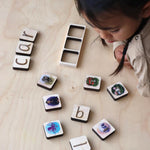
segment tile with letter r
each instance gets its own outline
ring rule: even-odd
[[[73,110],[71,117],[72,121],[73,120],[84,122],[87,122],[89,117],[90,109],[90,107],[81,105],[74,105]]]
[[[13,63],[13,69],[24,70],[28,70],[29,69],[30,61],[30,57],[28,56],[24,56],[16,55]]]
[[[89,144],[88,140],[86,136],[82,136],[78,137],[70,139],[70,143],[72,150],[91,150],[91,148]]]
[[[59,120],[55,120],[57,121],[52,121],[44,123],[43,127],[44,127],[45,134],[47,139],[55,137],[60,136],[64,134],[63,131],[61,124]]]
[[[36,38],[38,32],[35,30],[27,28],[25,28],[22,32],[20,36],[20,40],[32,42],[34,42]]]

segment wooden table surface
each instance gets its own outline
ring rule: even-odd
[[[71,150],[69,143],[69,139],[84,135],[88,138],[90,144],[93,150],[146,150],[150,149],[150,98],[145,98],[139,95],[136,89],[137,81],[133,71],[126,68],[117,76],[108,76],[113,72],[117,65],[117,63],[114,58],[111,46],[104,48],[99,40],[94,41],[98,35],[92,28],[88,26],[82,18],[78,14],[73,0],[0,0],[0,75],[1,79],[0,86],[0,150],[44,150],[48,149],[61,150]],[[78,67],[76,68],[60,65],[60,60],[68,26],[71,23],[86,25],[87,28],[79,61]],[[34,29],[39,32],[38,36],[34,44],[34,48],[31,57],[31,65],[28,71],[13,70],[12,66],[15,55],[15,52],[21,31],[26,27]],[[103,118],[107,119],[116,128],[116,132],[104,141],[100,140],[92,130],[92,127]],[[63,136],[47,140],[43,128],[43,123],[54,120],[60,120],[64,130]],[[89,121],[86,124],[70,120],[74,104],[90,106],[91,110]],[[108,86],[120,80],[129,91],[129,95],[117,101],[112,99],[106,90]],[[51,94],[59,94],[62,102],[62,109],[46,112],[43,105],[42,97]],[[83,87],[85,76],[89,74],[102,76],[101,92],[90,91],[84,90]],[[36,85],[40,77],[45,72],[53,73],[58,77],[58,81],[51,91],[41,88]]]

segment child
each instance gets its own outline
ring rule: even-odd
[[[150,14],[150,0],[75,0],[75,1],[79,14],[83,16],[88,24],[90,24],[99,34],[103,42],[113,43],[114,49],[114,53],[115,57],[119,63],[118,67],[113,74],[117,74],[122,69],[123,65],[128,66],[133,68],[138,79],[138,84],[137,88],[140,94],[144,96],[150,96],[150,18],[149,20]]]

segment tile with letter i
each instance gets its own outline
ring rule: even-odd
[[[109,93],[114,100],[116,100],[120,99],[120,98],[125,96],[128,95],[128,92],[124,85],[120,82],[118,82],[108,87],[107,88],[108,93]]]
[[[30,57],[28,56],[24,56],[16,55],[13,63],[13,69],[24,70],[28,70],[29,69],[30,61]]]
[[[101,78],[102,77],[89,75],[87,76],[86,77],[84,85],[84,89],[89,90],[91,90],[100,91],[101,79]]]
[[[22,32],[20,36],[20,40],[32,42],[34,42],[38,32],[35,30],[27,28],[25,28]]]
[[[58,94],[54,94],[54,95],[43,96],[43,100],[45,109],[46,111],[51,110],[57,109],[61,109],[62,107],[59,95]]]
[[[105,139],[113,133],[115,132],[115,128],[105,119],[102,120],[94,126],[93,126],[92,130],[99,136],[97,137],[101,137],[99,138],[103,140]]]
[[[89,144],[88,140],[86,136],[80,136],[82,137],[78,137],[70,139],[70,143],[72,150],[91,150],[91,148]]]
[[[16,54],[27,55],[31,55],[31,54],[33,47],[33,43],[31,42],[23,41],[19,41],[16,49]]]
[[[73,110],[71,117],[71,120],[74,120],[82,122],[87,122],[89,117],[90,109],[91,108],[86,106],[80,105],[74,105]]]
[[[57,77],[56,76],[51,74],[46,73],[41,76],[39,81],[38,81],[37,85],[46,89],[51,90],[52,89],[54,85],[57,80]]]
[[[55,120],[57,121],[53,121],[44,123],[43,127],[44,127],[45,134],[47,139],[59,136],[63,135],[63,130],[61,124],[59,120]]]

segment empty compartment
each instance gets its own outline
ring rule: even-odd
[[[79,52],[81,47],[82,41],[81,39],[71,38],[67,37],[66,40],[66,42],[64,48],[69,49],[78,50]]]
[[[68,36],[71,36],[79,38],[83,38],[85,30],[85,28],[81,26],[70,25],[69,31],[68,32]]]
[[[77,52],[72,51],[64,50],[62,56],[61,61],[64,62],[68,63],[77,64],[79,55],[79,53]]]

